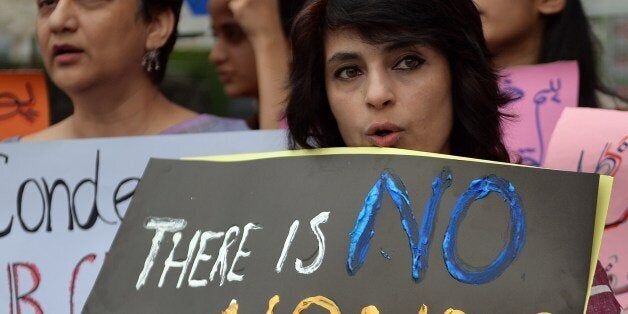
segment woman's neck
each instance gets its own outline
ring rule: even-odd
[[[543,37],[543,24],[541,24],[536,28],[521,38],[514,39],[510,43],[502,45],[493,49],[493,63],[496,68],[500,70],[517,66],[530,65],[537,64],[540,60]]]
[[[127,136],[142,135],[156,135],[175,124],[192,117],[196,114],[173,103],[166,98],[150,80],[134,79],[119,83],[113,83],[101,88],[91,88],[81,92],[69,93],[74,106],[74,114],[61,123],[62,138],[81,138]]]

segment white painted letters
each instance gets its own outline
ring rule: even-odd
[[[200,261],[206,262],[210,260],[212,256],[210,255],[204,254],[206,246],[206,242],[210,240],[218,239],[224,236],[224,232],[218,232],[206,231],[202,233],[200,241],[200,247],[198,251],[191,270],[190,274],[188,278],[188,285],[191,287],[202,287],[207,285],[208,281],[205,279],[197,280],[193,279],[195,273],[197,268]]]
[[[286,259],[288,251],[293,241],[299,226],[299,220],[295,220],[291,226],[289,230],[289,232],[284,244],[280,257],[278,261],[275,269],[276,273],[280,273],[281,272]]]
[[[315,234],[317,238],[318,242],[318,252],[317,256],[310,266],[304,267],[302,260],[297,258],[295,262],[295,267],[298,272],[302,274],[311,274],[317,270],[321,265],[323,261],[325,252],[325,238],[322,232],[319,227],[320,224],[326,223],[329,217],[329,212],[322,212],[310,221],[310,225],[312,230]]]
[[[253,223],[248,223],[244,228],[243,235],[240,243],[239,248],[235,256],[230,269],[227,275],[227,281],[243,281],[243,275],[233,273],[234,267],[240,257],[247,257],[250,255],[250,251],[243,251],[243,247],[246,240],[248,236],[250,230],[259,230],[263,228]]]
[[[179,219],[164,217],[165,218],[148,217],[145,223],[144,227],[149,230],[156,230],[155,235],[152,240],[151,248],[145,261],[143,269],[138,278],[136,285],[136,289],[138,290],[144,285],[154,263],[154,260],[158,253],[165,232],[177,232],[182,230],[187,226],[187,221],[183,219]]]
[[[181,268],[181,272],[178,281],[177,285],[177,289],[180,288],[188,268],[189,264],[191,261],[199,238],[202,232],[197,231],[194,236],[190,242],[187,255],[185,260],[181,261],[175,261],[174,258],[175,251],[181,238],[181,234],[182,233],[178,232],[173,235],[173,242],[174,244],[169,256],[164,263],[164,267],[158,286],[161,288],[168,272],[172,268]]]
[[[220,249],[218,254],[217,259],[212,269],[210,276],[210,281],[213,281],[217,271],[220,270],[220,274],[221,278],[220,286],[222,286],[226,277],[227,273],[228,262],[227,260],[229,247],[237,240],[230,238],[234,234],[235,239],[239,234],[240,228],[237,226],[231,226],[226,233],[223,243]]]

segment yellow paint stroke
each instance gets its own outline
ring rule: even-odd
[[[372,305],[370,305],[362,309],[361,314],[378,314],[380,313],[378,309],[374,306]]]
[[[280,302],[280,299],[278,295],[275,295],[269,300],[268,305],[268,309],[266,313],[267,314],[273,314],[275,306]]]
[[[449,308],[443,313],[446,314],[465,314],[465,312],[458,310]],[[418,314],[428,314],[428,307],[424,304],[422,304],[418,312]]]
[[[337,305],[331,300],[325,297],[321,296],[316,296],[305,299],[299,303],[295,309],[294,308],[293,314],[299,314],[313,304],[317,305],[329,311],[330,314],[341,314],[341,312]]]
[[[418,314],[428,314],[428,309],[426,305],[424,304],[422,304],[418,312]]]
[[[237,314],[238,312],[238,305],[236,301],[234,300],[232,300],[229,306],[226,310],[221,313],[224,314]]]

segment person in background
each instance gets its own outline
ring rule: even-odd
[[[597,64],[598,45],[582,6],[580,0],[474,0],[479,11],[483,24],[485,37],[496,67],[502,69],[517,66],[552,62],[566,60],[577,60],[580,71],[579,94],[579,106],[628,110],[628,103],[604,85],[599,76]]]
[[[258,115],[250,124],[253,128],[270,129],[281,128],[286,103],[288,70],[290,61],[289,44],[287,39],[293,19],[301,7],[304,0],[209,0],[208,7],[211,18],[211,27],[216,40],[208,59],[216,66],[219,78],[223,84],[225,93],[230,97],[250,97],[258,100]]]
[[[21,137],[19,141],[33,141],[81,138],[240,130],[248,129],[244,121],[197,114],[170,101],[158,89],[158,83],[163,79],[169,55],[173,48],[177,37],[176,31],[182,0],[128,0],[122,1],[36,0],[38,9],[36,27],[38,41],[45,67],[50,77],[72,100],[74,112],[71,116],[43,131]]]
[[[472,0],[364,0],[314,0],[307,5],[295,20],[291,37],[293,64],[290,71],[290,89],[287,108],[290,148],[315,148],[349,146],[392,147],[507,162],[509,157],[502,141],[500,124],[503,117],[499,110],[510,100],[498,89],[497,76],[491,65],[490,54],[485,42],[480,18]],[[612,293],[600,293],[591,298],[588,309],[604,313],[617,313],[620,307]],[[594,286],[609,285],[598,262]]]

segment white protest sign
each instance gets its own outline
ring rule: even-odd
[[[276,151],[286,149],[286,131],[247,131],[203,134],[80,140],[27,143],[0,144],[0,284],[0,313],[79,313],[87,298],[139,180],[150,157],[175,158],[190,156]]]

